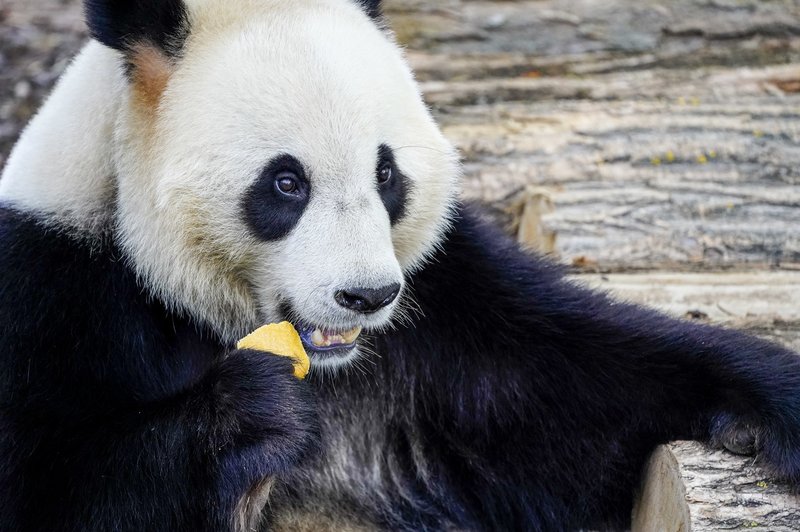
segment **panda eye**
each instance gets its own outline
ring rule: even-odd
[[[301,162],[289,154],[280,154],[269,161],[247,190],[242,199],[242,214],[253,235],[264,241],[273,241],[287,236],[300,220],[309,202],[312,187]]]
[[[406,178],[398,166],[392,149],[387,144],[381,144],[378,149],[378,164],[376,168],[376,180],[378,181],[377,188],[385,208],[389,216],[391,224],[394,225],[405,214],[406,192],[409,187]]]
[[[294,196],[299,193],[299,178],[295,173],[288,171],[282,171],[276,176],[275,181],[276,188],[283,194]]]
[[[384,184],[390,181],[393,175],[393,170],[391,162],[385,162],[379,167],[378,176],[378,184]]]

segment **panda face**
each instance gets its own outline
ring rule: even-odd
[[[289,318],[298,328],[316,366],[333,366],[356,356],[359,331],[380,332],[409,305],[405,277],[426,258],[443,234],[456,193],[459,170],[455,153],[433,122],[399,50],[381,29],[355,4],[345,0],[246,2],[236,8],[221,0],[200,0],[188,6],[191,28],[178,58],[162,64],[144,49],[133,60],[133,67],[145,77],[132,76],[130,95],[118,124],[116,137],[119,189],[117,222],[124,247],[140,275],[158,295],[211,325],[230,342],[262,324]],[[152,98],[153,85],[159,85],[157,99]]]

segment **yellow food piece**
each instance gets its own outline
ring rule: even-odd
[[[285,321],[277,324],[269,324],[259,328],[239,341],[236,349],[249,349],[266,352],[293,359],[294,369],[294,375],[299,379],[303,379],[308,373],[310,366],[310,361],[304,349],[299,335],[291,323]]]

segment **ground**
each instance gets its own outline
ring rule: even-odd
[[[676,315],[741,327],[800,349],[800,153],[800,3],[791,0],[388,0],[388,16],[400,42],[404,43],[426,97],[449,138],[460,148],[465,165],[465,196],[491,202],[498,217],[525,244],[551,254],[572,267],[577,278],[627,298],[652,304]],[[0,7],[0,167],[19,133],[86,36],[78,0],[6,0]],[[772,499],[758,490],[781,490],[763,480],[753,485],[735,461],[673,447],[681,471],[692,471],[696,460],[740,479],[757,497],[752,499],[737,488],[726,494],[710,491],[710,505],[696,505],[714,523],[713,509],[756,507],[752,500],[771,500],[788,509],[784,499]],[[748,510],[731,518],[735,527],[778,530],[761,516]],[[800,502],[788,511],[800,520]],[[683,477],[690,495],[697,485]],[[693,518],[694,529],[707,529]]]

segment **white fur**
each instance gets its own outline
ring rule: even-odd
[[[110,208],[114,193],[112,150],[113,127],[126,86],[118,53],[92,41],[85,47],[62,77],[44,106],[25,130],[12,152],[0,179],[0,200],[9,202],[21,208],[37,211],[80,230],[96,231],[108,226],[111,214]]]
[[[227,341],[233,341],[263,323],[280,319],[279,304],[288,302],[302,321],[330,329],[383,328],[396,310],[396,304],[368,317],[340,308],[333,301],[334,291],[347,287],[378,287],[401,281],[404,275],[422,263],[442,236],[457,189],[459,170],[456,153],[433,122],[399,48],[353,2],[343,0],[189,0],[191,32],[157,108],[148,108],[130,87],[120,90],[119,59],[95,45],[88,46],[22,139],[0,185],[0,197],[11,198],[27,207],[82,218],[109,206],[107,175],[115,174],[118,197],[115,228],[136,270],[151,290],[174,307],[211,324]],[[241,199],[266,164],[278,154],[291,154],[305,164],[313,192],[302,219],[287,238],[273,242],[261,242],[247,230],[241,211]],[[412,183],[404,218],[392,228],[375,185],[378,146],[385,143],[394,148],[398,166]],[[58,174],[59,161],[68,155],[72,165],[61,179]],[[54,139],[40,130],[53,123],[61,133]],[[62,142],[65,153],[41,156]],[[115,117],[112,136],[109,117]]]

